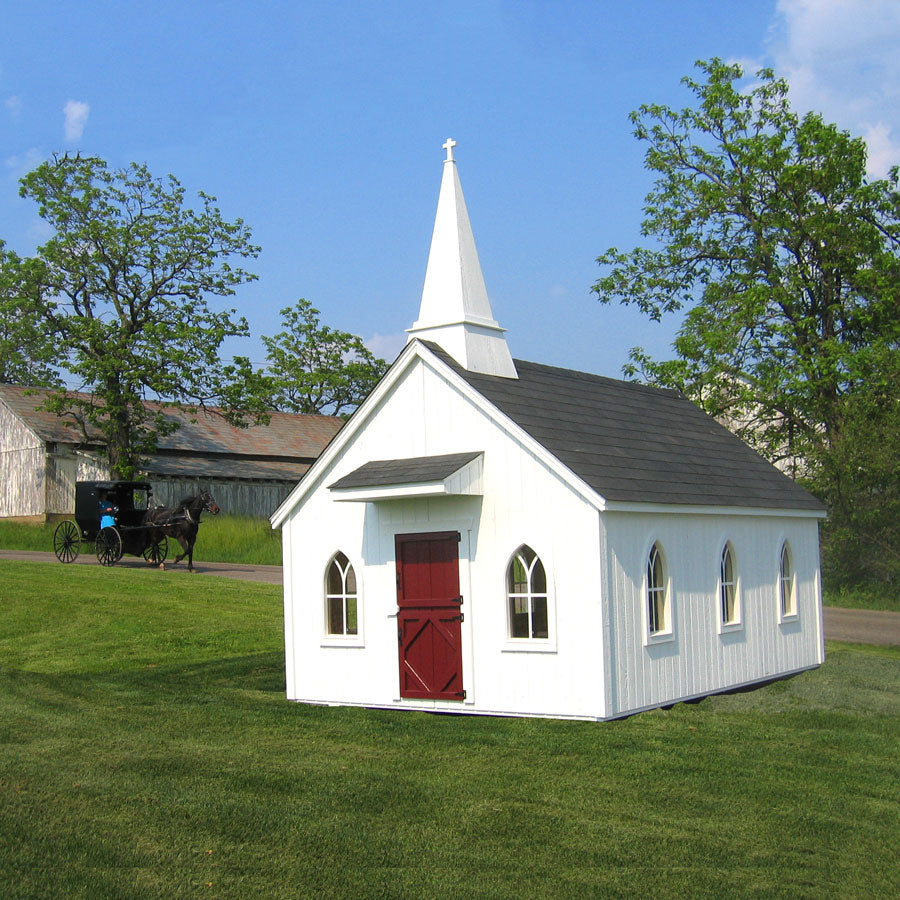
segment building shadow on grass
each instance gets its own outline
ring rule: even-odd
[[[0,686],[6,703],[31,709],[44,715],[63,715],[82,705],[103,706],[112,703],[149,705],[176,699],[181,702],[189,699],[210,701],[238,691],[244,694],[285,695],[284,655],[280,650],[183,664],[157,664],[133,660],[123,664],[123,669],[92,672],[38,672],[19,669],[0,669]]]

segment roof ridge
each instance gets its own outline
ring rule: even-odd
[[[607,501],[642,502],[701,506],[748,507],[823,513],[823,504],[680,392],[517,359],[518,381],[466,371],[438,346],[425,341],[426,348]]]
[[[620,387],[624,387],[637,390],[649,390],[666,394],[670,394],[678,398],[685,398],[684,394],[676,389],[662,387],[655,385],[594,373],[515,358],[514,363],[518,366],[523,366],[550,372],[557,372],[561,375],[569,378],[573,376],[583,380],[608,383]]]

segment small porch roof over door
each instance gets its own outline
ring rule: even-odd
[[[337,501],[370,501],[440,496],[470,496],[482,494],[483,450],[449,454],[399,459],[369,461],[328,486]]]

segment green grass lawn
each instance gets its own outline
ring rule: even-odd
[[[245,516],[221,515],[213,517],[207,514],[202,517],[194,554],[194,560],[266,565],[282,565],[281,531],[273,531],[267,519]],[[0,548],[12,550],[28,550],[53,551],[53,534],[58,523],[32,525],[11,523],[0,520]],[[94,546],[86,543],[81,549],[82,553],[94,554]],[[177,546],[174,541],[170,541],[169,558],[174,558]]]
[[[833,645],[823,668],[759,690],[601,724],[309,707],[284,700],[280,589],[210,577],[174,580],[159,572],[0,561],[0,882],[8,898],[504,897],[900,897],[896,848],[900,825],[900,650]]]

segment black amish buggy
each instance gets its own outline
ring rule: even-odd
[[[162,565],[167,555],[168,541],[155,525],[147,524],[147,513],[151,506],[152,490],[149,483],[133,481],[84,481],[75,483],[75,521],[65,519],[56,528],[53,539],[54,552],[61,563],[71,563],[78,557],[82,542],[94,543],[97,560],[104,566],[114,565],[126,553],[144,558],[148,563]]]

